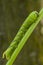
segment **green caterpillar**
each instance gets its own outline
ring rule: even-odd
[[[35,21],[36,21],[38,16],[38,12],[34,11],[26,18],[26,19],[21,27],[18,32],[14,39],[7,50],[4,52],[3,56],[3,58],[5,54],[6,56],[6,57],[8,60],[11,56],[13,52],[17,47],[19,43],[25,34],[26,32],[33,23],[35,23]]]

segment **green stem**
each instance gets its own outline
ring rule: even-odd
[[[13,53],[11,57],[7,63],[6,65],[12,65],[15,60],[23,47],[25,44],[27,40],[30,36],[38,24],[41,19],[42,19],[43,15],[43,9],[42,9],[39,14],[39,16],[36,22],[31,25],[31,26],[28,30],[25,35],[22,39],[15,51]]]

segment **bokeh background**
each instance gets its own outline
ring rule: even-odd
[[[2,59],[2,55],[3,53],[8,47],[15,36],[20,27],[25,19],[29,14],[31,12],[34,10],[38,11],[39,12],[42,7],[43,9],[43,0],[0,0],[0,65],[5,65],[7,61],[6,59]],[[43,65],[43,18],[35,29],[34,31],[24,46],[24,47],[18,56],[14,63],[14,65]]]

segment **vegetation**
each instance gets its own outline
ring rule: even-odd
[[[39,12],[39,16],[36,18],[33,17],[34,14],[32,13],[33,15],[29,16],[26,21],[24,22],[29,21],[30,18],[32,18],[33,17],[33,21],[35,21],[34,23],[31,24],[30,27],[27,29],[27,31],[17,46],[17,48],[15,50],[14,47],[16,47],[16,46],[14,46],[14,42],[11,43],[11,46],[8,49],[6,54],[6,51],[4,52],[3,57],[4,57],[4,54],[7,56],[7,55],[10,56],[11,55],[12,49],[13,48],[14,52],[12,54],[11,58],[8,61],[6,65],[12,65],[19,53],[23,47],[25,43],[30,36],[33,31],[39,22],[42,19],[43,16],[43,9]],[[20,31],[23,28],[21,27]],[[36,19],[36,21],[34,19]],[[26,27],[27,25],[25,26]],[[31,17],[31,16],[33,16]],[[18,32],[18,33],[20,33]],[[18,38],[17,38],[19,40]],[[29,19],[28,19],[29,18]],[[32,21],[32,20],[31,20]],[[30,22],[29,22],[30,23]],[[23,30],[24,30],[24,29]],[[15,37],[16,38],[16,37]],[[17,40],[16,40],[17,41]],[[10,50],[10,51],[9,51]],[[10,53],[9,52],[10,52]],[[7,58],[7,57],[6,58]]]
[[[17,33],[24,20],[25,20],[29,13],[33,11],[38,11],[38,13],[41,9],[42,7],[43,9],[43,0],[0,0],[0,65],[5,65],[7,61],[5,58],[3,60],[2,56],[3,52],[7,49],[12,42],[12,41]],[[16,58],[16,60],[15,60],[13,65],[43,65],[43,19],[42,19],[35,29],[32,34],[27,41],[23,47],[23,48]]]

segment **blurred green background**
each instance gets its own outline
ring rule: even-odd
[[[43,6],[43,0],[0,0],[0,65],[5,65],[7,61],[6,59],[2,59],[2,55],[3,53],[8,47],[15,36],[20,27],[25,19],[29,14],[29,13],[33,11],[33,10],[40,11],[40,10]],[[26,43],[24,47],[18,56],[14,64],[15,65],[43,65],[43,20],[41,21],[40,22],[30,37]]]

